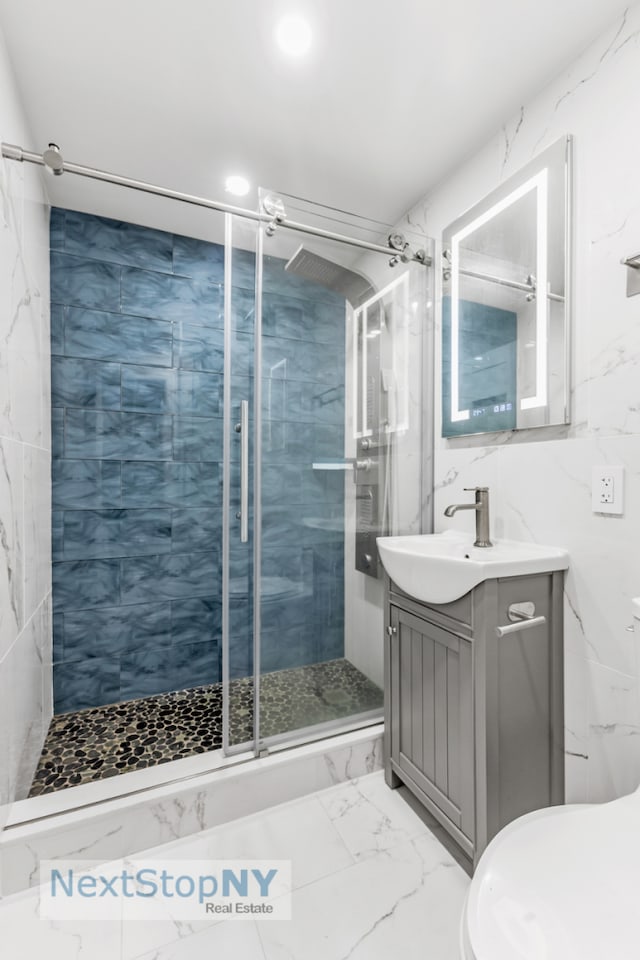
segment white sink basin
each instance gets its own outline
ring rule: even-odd
[[[411,596],[424,602],[439,604],[451,602],[461,597],[482,581],[495,578],[539,573],[567,569],[569,565],[569,555],[565,549],[528,542],[497,540],[492,547],[481,548],[473,546],[474,537],[457,531],[450,530],[439,534],[391,537],[383,537],[376,539],[381,559],[386,571],[399,588]]]

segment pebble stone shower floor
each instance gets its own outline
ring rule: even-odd
[[[222,746],[222,683],[58,715],[52,719],[29,795],[33,797],[217,749]],[[260,711],[261,735],[265,737],[381,708],[383,703],[383,691],[344,658],[265,674],[260,678]],[[242,743],[251,739],[253,684],[251,677],[232,681],[230,685],[230,738],[232,743]]]

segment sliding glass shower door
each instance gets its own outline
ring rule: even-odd
[[[381,719],[383,703],[382,636],[384,590],[374,539],[380,534],[422,532],[423,444],[425,433],[422,398],[423,350],[427,328],[427,265],[311,235],[227,216],[225,267],[225,424],[223,582],[224,747],[227,753],[254,752]]]

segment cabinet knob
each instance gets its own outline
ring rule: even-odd
[[[387,632],[390,637],[396,634],[397,632],[397,628],[393,626],[388,626],[387,628]]]

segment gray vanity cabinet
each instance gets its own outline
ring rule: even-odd
[[[425,605],[404,594],[387,577],[385,661],[385,774],[389,786],[406,785],[449,833],[473,865],[489,841],[506,823],[529,811],[564,801],[564,777],[562,643],[562,572],[485,581],[460,600],[441,606]],[[526,602],[534,605],[536,617],[544,617],[544,624],[517,629],[509,609]],[[495,627],[508,626],[514,631],[499,637]]]
[[[392,645],[391,701],[393,712],[391,723],[391,754],[405,777],[411,779],[425,796],[429,798],[465,836],[473,838],[473,690],[471,642],[396,606],[391,606],[390,617],[394,641]]]

